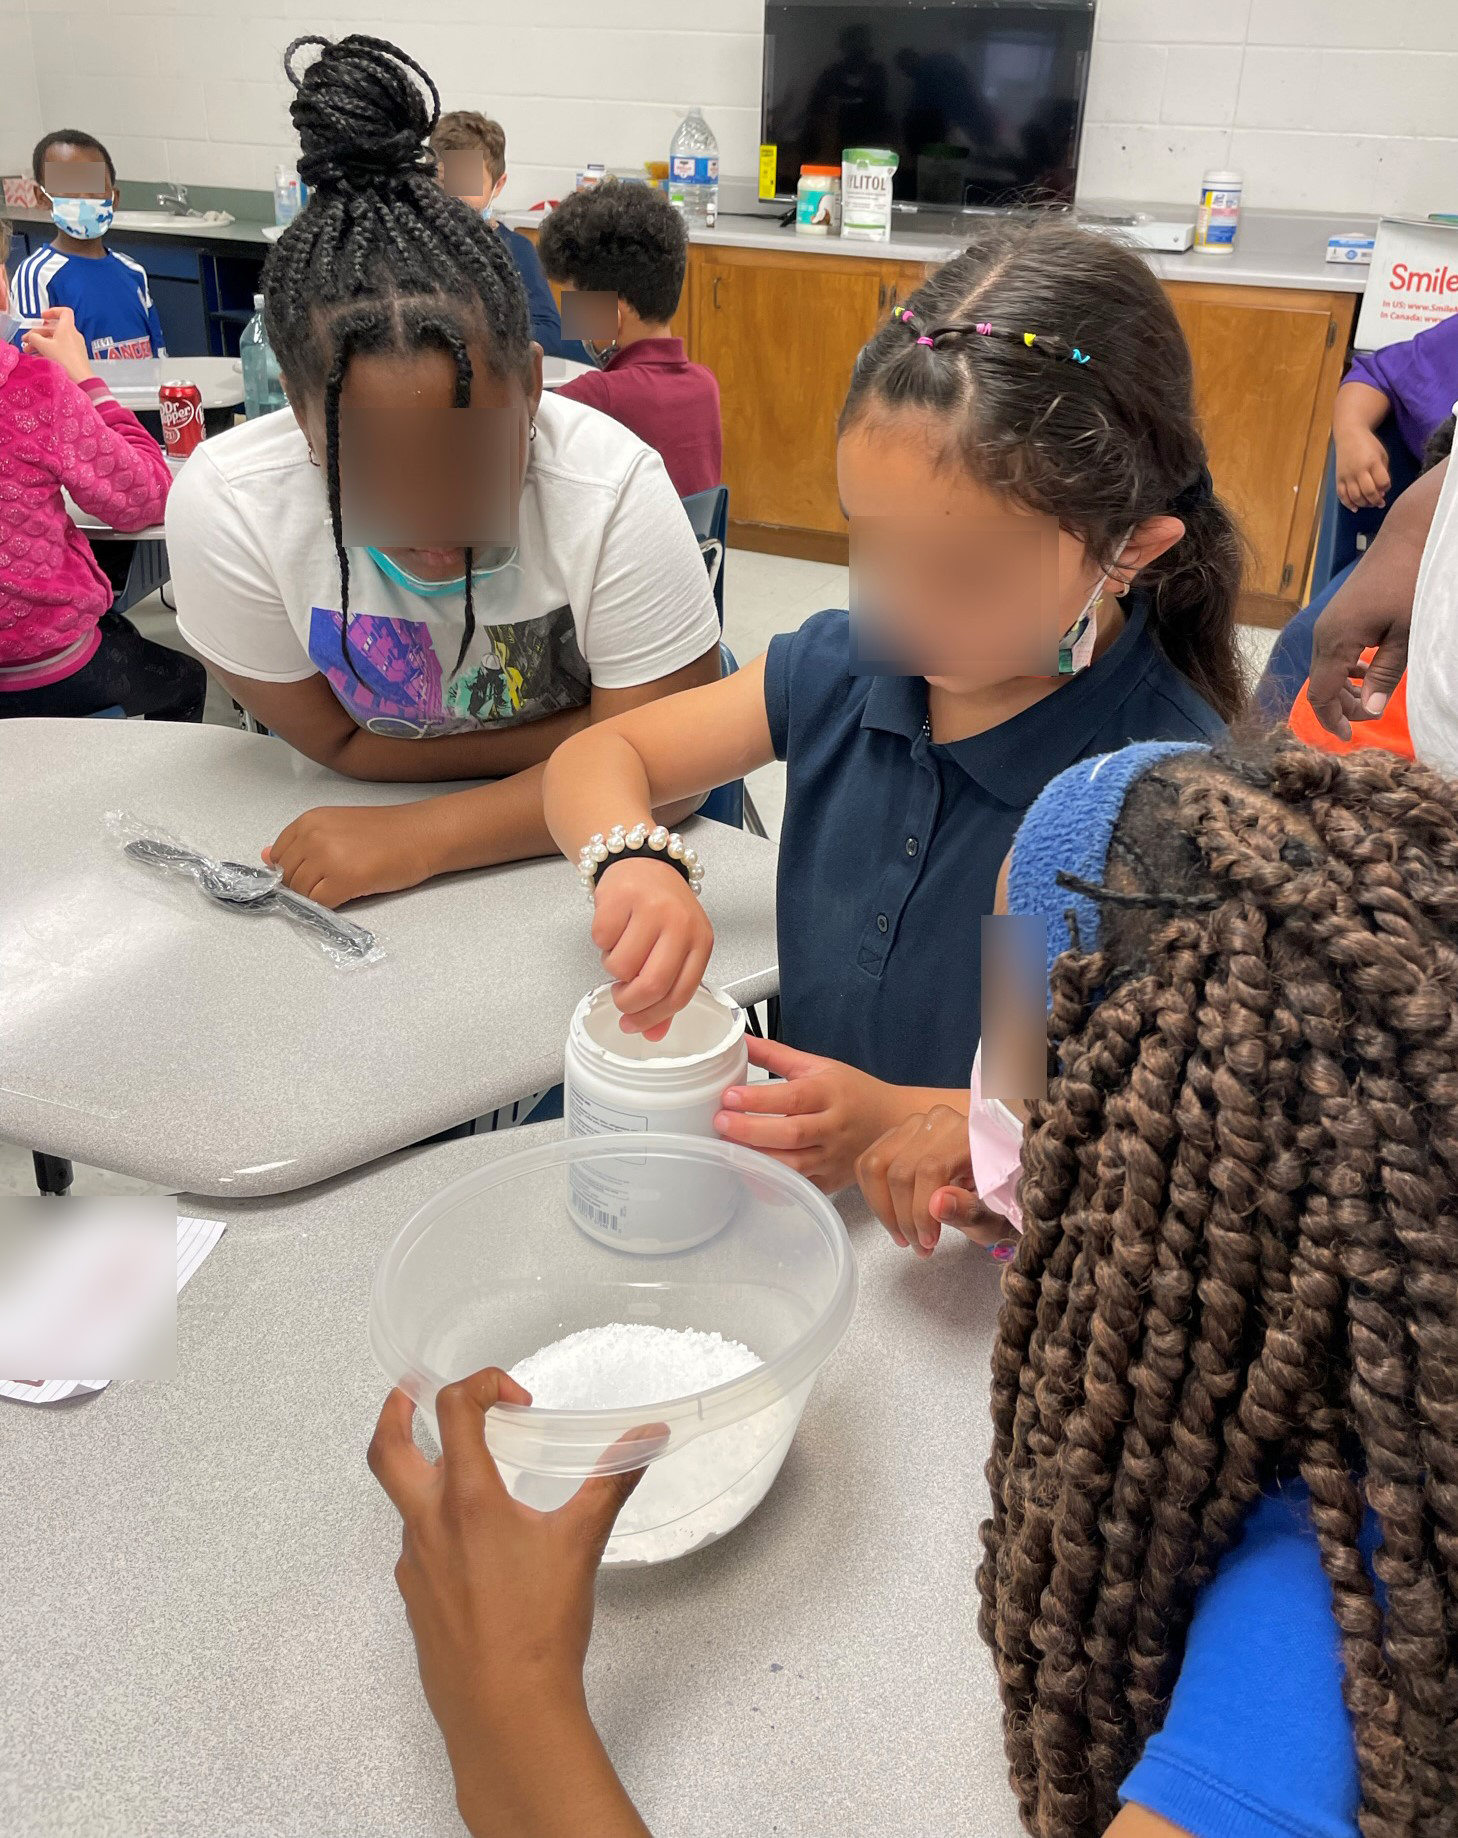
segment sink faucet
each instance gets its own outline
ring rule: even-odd
[[[180,215],[189,215],[193,214],[188,204],[186,187],[179,185],[173,185],[165,188],[157,194],[157,203],[161,210]]]

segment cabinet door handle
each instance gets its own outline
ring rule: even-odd
[[[878,299],[878,310],[883,310],[886,306],[886,297],[887,293],[885,281],[880,281]]]
[[[899,288],[899,283],[892,285],[889,302],[890,309],[894,311],[898,302]]]
[[[720,306],[719,295],[720,282],[721,277],[716,275],[713,280],[712,295],[712,305],[715,310],[719,310]]]

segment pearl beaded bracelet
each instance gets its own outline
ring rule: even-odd
[[[578,874],[590,901],[594,899],[597,880],[604,867],[611,861],[633,856],[657,856],[681,873],[695,895],[701,897],[704,869],[696,851],[685,844],[681,836],[659,825],[651,829],[641,823],[628,830],[618,824],[605,836],[595,833],[581,851],[578,860]]]

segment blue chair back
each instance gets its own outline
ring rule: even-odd
[[[1374,537],[1386,514],[1386,508],[1366,508],[1353,512],[1341,504],[1336,492],[1335,451],[1329,448],[1313,567],[1311,595],[1315,600],[1336,577],[1356,561]],[[1412,454],[1401,437],[1395,417],[1389,416],[1376,432],[1388,452],[1391,483],[1388,495],[1388,507],[1418,478],[1421,468],[1420,459]]]
[[[721,634],[724,626],[724,591],[723,574],[727,545],[728,488],[724,485],[697,493],[681,499],[709,573]]]
[[[746,791],[743,779],[722,786],[711,792],[700,810],[699,814],[733,828],[742,830],[745,826]],[[721,678],[735,674],[738,669],[737,661],[731,650],[721,642],[720,649]]]
[[[170,564],[165,540],[139,541],[135,546],[125,586],[115,597],[113,610],[123,613],[166,585],[170,577]]]

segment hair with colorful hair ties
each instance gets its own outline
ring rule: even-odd
[[[1092,357],[1060,337],[1028,331],[1019,332],[984,321],[955,321],[937,325],[927,331],[916,313],[909,307],[897,307],[891,317],[918,333],[916,344],[934,349],[939,339],[953,335],[972,335],[1035,349],[1053,360],[1089,365]]]

